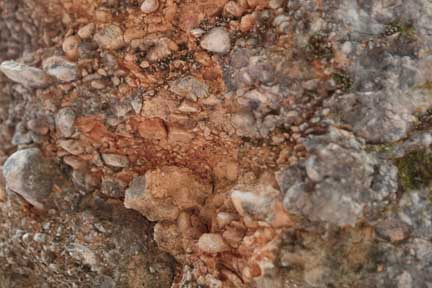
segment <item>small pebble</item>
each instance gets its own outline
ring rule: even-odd
[[[254,26],[256,21],[255,15],[253,14],[247,14],[241,18],[240,26],[240,30],[245,33],[246,32],[250,31]]]
[[[68,36],[64,41],[62,47],[65,54],[67,58],[72,59],[77,59],[79,56],[79,52],[80,38],[76,36]]]
[[[42,233],[36,233],[35,235],[34,233],[33,240],[36,242],[40,243],[44,243],[48,240],[48,236],[46,234]]]
[[[121,168],[128,167],[129,165],[129,161],[127,157],[123,155],[115,154],[102,154],[102,158],[105,163],[106,164],[113,167],[117,167]]]
[[[95,25],[94,23],[90,23],[86,25],[79,29],[77,33],[80,38],[82,39],[86,39],[91,38],[94,33],[95,29]]]
[[[206,253],[218,253],[222,252],[227,251],[230,249],[223,239],[223,238],[220,234],[212,233],[204,233],[200,238],[198,242],[198,246],[200,250]]]
[[[67,60],[63,57],[57,56],[53,56],[44,60],[42,65],[44,70],[50,75],[62,82],[71,82],[77,79],[79,75],[78,68],[76,64]]]
[[[94,37],[95,42],[102,48],[110,50],[116,50],[123,47],[125,43],[124,40],[123,36],[123,32],[120,27],[116,25],[111,24],[106,26],[97,32]]]
[[[200,44],[202,48],[208,51],[220,54],[225,54],[229,52],[231,48],[231,45],[229,33],[224,29],[219,27],[218,28],[214,28],[207,34],[202,39]]]
[[[66,107],[67,108],[62,108],[57,114],[55,119],[56,127],[56,128],[60,133],[63,137],[71,137],[74,132],[74,127],[73,127],[76,117],[76,115],[74,111],[70,108]]]
[[[105,88],[105,83],[104,85],[103,81],[99,80],[95,80],[91,82],[91,87],[95,89],[100,90]]]
[[[145,13],[152,13],[158,10],[159,4],[158,0],[144,0],[144,1],[141,6],[141,10]]]
[[[245,10],[244,8],[234,1],[230,1],[224,5],[224,12],[233,16],[237,17],[241,17],[243,14]]]

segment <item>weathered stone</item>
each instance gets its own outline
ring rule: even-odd
[[[211,193],[211,186],[203,182],[188,169],[174,166],[165,166],[160,169],[149,171],[143,176],[135,177],[126,193],[125,200],[125,207],[136,210],[143,214],[148,220],[155,221],[167,220],[174,221],[178,216],[179,212],[185,209],[198,208],[203,204],[205,200]]]
[[[0,65],[0,69],[9,79],[13,81],[21,84],[27,87],[34,88],[43,88],[48,86],[53,83],[53,79],[46,73],[43,70],[23,64],[17,62],[12,60],[8,61],[5,61]]]
[[[113,24],[109,24],[100,30],[94,35],[94,39],[97,44],[102,48],[110,50],[116,50],[123,47],[125,43],[123,37],[123,32],[119,26]]]
[[[28,149],[20,150],[11,155],[4,164],[3,171],[6,181],[7,188],[23,197],[27,201],[40,210],[46,208],[51,205],[49,197],[52,191],[53,185],[58,173],[57,166],[52,162],[43,156],[40,150],[36,148],[30,148]]]
[[[11,141],[13,145],[30,144],[32,141],[32,136],[30,132],[30,131],[27,130],[25,126],[25,125],[21,122],[17,124],[15,128],[15,131],[11,140]]]
[[[64,41],[62,45],[63,50],[65,54],[68,58],[73,60],[78,58],[80,54],[80,49],[79,49],[81,41],[80,41],[79,37],[75,36],[68,36]]]
[[[129,161],[128,157],[124,155],[114,154],[104,153],[106,154],[102,154],[102,158],[105,163],[106,164],[113,167],[124,168],[129,166]]]
[[[231,199],[234,206],[239,214],[244,217],[248,217],[257,221],[264,221],[275,226],[288,226],[292,224],[286,212],[282,207],[281,195],[279,191],[268,185],[246,186],[239,185],[233,188],[231,192]]]
[[[224,12],[236,17],[241,17],[245,11],[245,9],[237,3],[235,2],[237,1],[230,1],[226,3],[224,7]]]
[[[192,76],[187,76],[177,80],[170,83],[170,90],[176,94],[183,97],[187,98],[193,101],[196,101],[201,98],[205,98],[209,96],[208,86],[204,83],[196,78]]]
[[[87,39],[92,37],[95,30],[95,25],[94,23],[90,23],[80,28],[77,33],[80,38],[83,39]]]
[[[126,183],[120,180],[113,177],[103,177],[101,185],[101,193],[109,197],[114,198],[122,198],[124,195],[127,185]]]
[[[153,237],[156,242],[161,250],[171,253],[173,255],[177,255],[183,252],[182,244],[179,240],[181,236],[175,224],[167,222],[160,222],[155,225],[154,229],[154,233]]]
[[[67,108],[62,108],[57,114],[55,120],[57,130],[58,130],[63,137],[71,137],[74,132],[74,124],[76,117],[75,111],[70,108],[66,107]]]
[[[208,51],[220,54],[225,54],[229,52],[231,48],[231,42],[229,34],[225,29],[221,28],[213,28],[210,32],[203,37],[200,44],[202,48]]]
[[[144,1],[141,6],[141,11],[143,11],[145,13],[151,13],[156,12],[159,6],[159,1],[157,0],[144,0]]]
[[[60,147],[69,153],[73,155],[79,155],[84,153],[85,152],[85,148],[83,143],[78,140],[70,139],[66,139],[68,140],[61,139],[63,140],[59,140],[58,143],[59,147]]]
[[[226,243],[220,234],[212,233],[207,233],[202,235],[198,241],[198,246],[201,251],[207,253],[219,253],[223,252],[231,250],[230,249],[230,248]]]
[[[170,39],[165,37],[159,39],[153,43],[153,47],[148,51],[146,55],[146,59],[150,62],[157,62],[162,60],[166,58],[172,54],[173,52],[178,50],[178,47],[176,43]]]
[[[311,137],[305,142],[309,155],[305,162],[280,172],[278,176],[279,185],[285,193],[284,204],[288,211],[301,214],[313,221],[326,221],[340,225],[354,225],[363,215],[363,211],[365,207],[379,208],[379,204],[383,205],[383,199],[391,197],[397,188],[397,174],[375,174],[375,170],[382,165],[390,165],[380,161],[363,150],[363,144],[356,139],[352,134],[332,127],[327,135]],[[381,186],[381,182],[385,187]]]
[[[138,131],[139,135],[145,139],[154,140],[159,140],[166,139],[167,137],[167,131],[165,126],[163,122],[163,120],[155,118],[153,119],[148,119],[141,121],[138,127]]]
[[[53,56],[48,58],[43,61],[43,69],[50,75],[63,82],[69,82],[73,81],[77,79],[79,75],[79,71],[77,65],[74,63],[69,61],[62,57],[58,56]]]

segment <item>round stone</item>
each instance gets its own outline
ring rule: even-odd
[[[97,32],[94,37],[95,42],[102,48],[110,50],[115,50],[120,48],[124,46],[125,42],[124,43],[123,32],[120,27],[116,25],[111,24],[106,26]]]
[[[159,4],[158,0],[146,0],[142,3],[141,8],[141,10],[145,13],[152,13],[158,10]]]

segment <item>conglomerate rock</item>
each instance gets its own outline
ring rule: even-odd
[[[401,288],[432,287],[431,197],[432,173],[432,69],[432,3],[428,0],[201,0],[197,1],[151,0],[0,0],[0,208],[0,287],[183,287],[330,288],[334,287]]]

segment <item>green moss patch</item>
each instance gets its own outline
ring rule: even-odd
[[[428,151],[421,150],[411,152],[404,157],[395,160],[395,163],[399,170],[399,175],[401,184],[405,191],[422,188],[427,186],[431,184],[432,180],[432,153]]]

